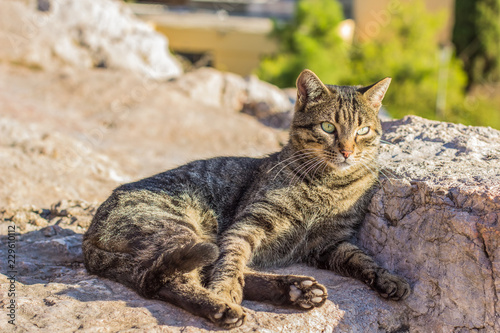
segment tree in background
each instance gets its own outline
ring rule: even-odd
[[[256,74],[262,79],[282,87],[294,86],[298,73],[306,67],[316,72],[325,82],[338,82],[342,78],[349,75],[349,56],[347,46],[340,37],[338,31],[338,25],[343,19],[342,6],[336,1],[326,0],[297,1],[294,17],[288,22],[274,21],[274,27],[272,35],[278,42],[278,53],[262,61]]]
[[[351,76],[346,78],[344,83],[354,84],[375,82],[386,76],[392,76],[391,88],[384,99],[384,104],[387,108],[391,116],[399,118],[407,114],[413,114],[428,118],[455,121],[460,121],[463,113],[460,109],[463,104],[466,76],[459,61],[454,57],[452,47],[442,48],[438,45],[437,35],[446,21],[445,12],[432,14],[426,11],[424,4],[418,0],[410,3],[401,3],[391,14],[389,22],[377,35],[368,40],[355,42],[352,49],[351,64]]]
[[[500,80],[500,0],[456,0],[455,9],[455,22],[453,32],[453,42],[457,49],[457,53],[464,64],[468,77],[468,88],[479,83],[491,82]]]
[[[445,13],[431,14],[426,11],[423,3],[419,1],[408,3],[401,2],[396,10],[390,12],[390,18],[387,25],[381,26],[378,34],[365,41],[356,41],[351,47],[340,39],[337,28],[342,19],[342,11],[337,1],[325,0],[300,0],[297,4],[296,14],[292,22],[282,25],[276,24],[272,35],[279,41],[280,49],[278,54],[263,61],[258,71],[260,78],[283,87],[293,86],[298,73],[305,68],[313,70],[325,83],[338,84],[370,84],[390,75],[393,79],[390,89],[383,101],[392,117],[400,117],[407,114],[414,114],[429,118],[446,118],[456,120],[457,109],[463,100],[463,92],[466,82],[466,75],[453,55],[441,62],[441,49],[436,38],[445,20]],[[436,107],[439,88],[446,102],[436,114]]]

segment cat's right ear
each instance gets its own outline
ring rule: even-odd
[[[305,105],[307,103],[316,103],[321,101],[330,94],[328,89],[316,75],[315,73],[308,69],[304,69],[301,73],[298,78],[296,83],[297,89],[297,100],[301,105]]]
[[[387,77],[372,85],[364,87],[359,90],[367,100],[370,106],[374,109],[378,111],[382,105],[382,101],[384,97],[391,82],[391,78]]]

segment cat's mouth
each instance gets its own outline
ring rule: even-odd
[[[353,158],[346,159],[342,157],[335,157],[337,158],[332,158],[328,159],[328,163],[335,169],[340,170],[346,170],[356,164],[356,162]]]
[[[333,169],[335,170],[344,171],[349,169],[357,164],[358,164],[359,160],[353,155],[346,158],[339,153],[340,152],[332,151],[327,151],[329,152],[324,152],[323,158],[322,158],[326,163],[328,165]]]

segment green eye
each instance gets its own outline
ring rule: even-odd
[[[366,135],[370,130],[370,128],[368,127],[364,127],[360,129],[357,132],[358,135]]]
[[[321,128],[326,132],[331,134],[331,133],[335,132],[335,126],[332,124],[328,122],[325,122],[321,123]]]

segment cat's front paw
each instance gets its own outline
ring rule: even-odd
[[[406,299],[411,293],[411,288],[408,282],[404,279],[396,275],[389,273],[386,269],[381,269],[377,271],[370,272],[364,282],[369,285],[373,289],[379,293],[383,297],[392,300],[398,301]]]
[[[328,295],[325,287],[317,282],[312,278],[306,277],[302,277],[295,280],[296,281],[291,281],[289,293],[289,299],[291,304],[299,307],[302,309],[308,310],[313,308],[322,306],[326,301]]]
[[[241,304],[243,297],[243,277],[239,278],[233,279],[227,279],[218,283],[213,283],[209,286],[209,290],[210,290],[218,296],[225,300],[226,302],[231,303]]]
[[[235,328],[243,325],[246,319],[246,315],[243,307],[237,304],[224,304],[211,315],[209,317],[213,323],[222,328],[229,329]]]

